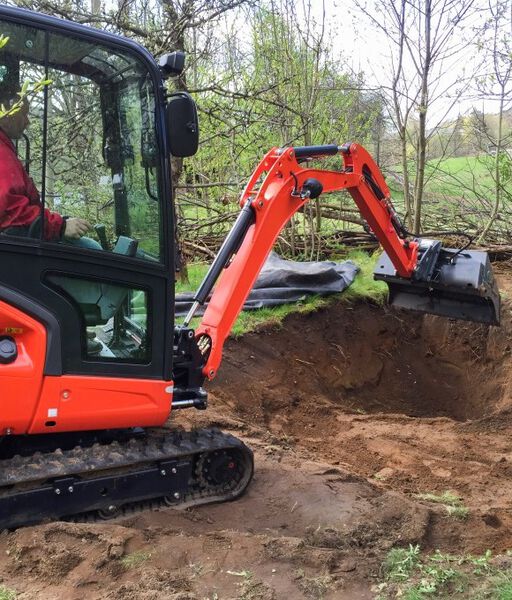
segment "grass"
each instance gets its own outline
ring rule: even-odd
[[[484,155],[480,156],[473,156],[455,157],[431,160],[426,163],[425,174],[426,179],[425,192],[427,196],[433,195],[441,198],[445,197],[475,199],[480,194],[488,195],[493,188],[493,180],[491,175],[494,163],[494,157]],[[403,198],[403,191],[399,183],[390,177],[387,182],[392,194],[392,198],[399,203]],[[411,183],[415,173],[415,166],[411,162],[410,167]],[[401,174],[402,165],[395,165],[393,170]]]
[[[490,549],[481,555],[453,555],[438,551],[428,555],[422,555],[419,546],[411,545],[407,548],[394,548],[390,550],[383,563],[381,571],[383,581],[375,588],[378,600],[390,600],[396,598],[403,600],[449,600],[512,600],[512,559],[509,555],[493,558]]]
[[[462,520],[467,518],[469,514],[469,509],[464,505],[460,496],[451,491],[446,491],[441,494],[426,493],[420,494],[416,494],[417,498],[425,501],[440,504],[444,506],[448,515]]]
[[[422,556],[419,547],[410,545],[409,548],[392,548],[383,563],[382,570],[384,581],[377,588],[380,600],[399,598],[403,600],[420,600],[428,598],[465,598],[473,600],[483,600],[487,598],[495,600],[512,600],[512,597],[506,596],[508,584],[512,583],[511,574],[507,571],[494,566],[490,550],[479,556],[464,555],[458,556],[437,551],[430,555]]]
[[[4,586],[5,585],[0,585],[0,600],[16,600],[17,595],[15,591]]]
[[[175,290],[176,293],[180,293],[194,291],[198,288],[209,267],[209,263],[199,262],[194,262],[187,265],[188,282],[176,281]]]
[[[123,567],[127,570],[135,568],[141,565],[151,558],[151,553],[143,551],[138,551],[122,557],[120,561]]]
[[[388,293],[388,286],[383,282],[373,280],[373,271],[379,255],[379,253],[372,255],[360,250],[355,250],[348,253],[345,258],[352,261],[358,266],[360,270],[351,286],[344,291],[342,296],[345,300],[364,299],[383,305],[386,302]]]
[[[482,600],[486,599],[493,600],[512,600],[512,574],[508,573],[501,573],[492,578],[491,582],[491,586],[489,590],[483,590],[479,598],[475,598],[475,600]]]
[[[384,283],[373,280],[373,269],[377,258],[359,250],[350,252],[342,258],[336,257],[340,260],[350,259],[361,269],[351,286],[341,293],[323,297],[315,295],[306,297],[299,302],[273,307],[241,312],[232,329],[232,336],[237,337],[266,325],[280,326],[288,315],[294,313],[310,313],[340,301],[351,302],[362,298],[382,305],[387,299],[387,287]],[[190,263],[188,267],[189,283],[176,282],[176,293],[192,291],[198,288],[208,269],[208,263]],[[195,318],[190,325],[194,328],[198,326],[200,319]]]
[[[475,200],[480,194],[488,196],[493,187],[493,181],[490,173],[493,168],[493,157],[488,156],[474,157],[464,157],[450,158],[439,161],[434,160],[427,163],[426,168],[427,183],[425,189],[427,193],[458,198],[463,196]]]

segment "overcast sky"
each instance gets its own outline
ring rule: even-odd
[[[312,7],[319,18],[322,13],[322,6],[325,6],[326,19],[333,42],[333,51],[343,58],[355,72],[363,71],[370,86],[379,87],[389,82],[389,66],[390,45],[384,34],[367,25],[366,17],[360,14],[354,4],[344,0],[312,0]],[[473,88],[474,80],[469,74],[478,61],[480,55],[473,44],[460,56],[450,64],[445,65],[438,89],[439,98],[431,109],[430,122],[439,121],[446,115],[451,119],[456,118],[458,114],[467,114],[473,107],[490,112],[498,112],[498,102],[489,100],[484,101],[476,97],[476,92]],[[463,93],[454,104],[455,90],[444,92],[456,81],[457,77],[466,77],[466,82],[462,85]],[[483,13],[473,18],[472,25],[476,26],[487,15]]]

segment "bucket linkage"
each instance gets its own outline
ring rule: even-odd
[[[411,280],[399,276],[387,254],[382,253],[374,272],[374,279],[386,282],[389,288],[389,303],[394,306],[436,315],[494,325],[499,325],[500,317],[500,297],[487,252],[443,248],[440,241],[427,239],[416,239],[419,244],[417,264]]]

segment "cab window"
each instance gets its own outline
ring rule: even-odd
[[[15,142],[20,160],[33,181],[40,205],[39,224],[35,223],[34,210],[15,227],[5,228],[0,221],[0,233],[35,238],[60,244],[63,250],[73,245],[88,251],[111,252],[125,256],[153,261],[163,261],[162,216],[159,189],[159,157],[155,121],[155,101],[153,85],[146,67],[128,53],[83,42],[77,39],[29,27],[5,23],[3,33],[10,38],[0,52],[0,97],[14,96],[25,82],[47,81],[45,89],[29,96],[29,126]],[[66,222],[80,218],[81,229],[74,239],[66,235]],[[54,226],[51,231],[52,215],[61,215],[53,220],[62,224],[61,237]],[[42,218],[42,204],[49,212]],[[33,198],[29,201],[35,206],[38,201]]]

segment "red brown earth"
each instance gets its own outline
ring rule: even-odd
[[[290,316],[280,329],[263,330],[229,342],[218,378],[210,388],[210,409],[204,413],[183,411],[174,416],[174,423],[190,426],[216,425],[244,439],[255,451],[256,475],[247,495],[237,502],[182,511],[161,508],[106,522],[82,524],[55,523],[0,534],[0,576],[4,585],[18,591],[18,599],[206,600],[357,599],[375,598],[372,588],[379,580],[382,558],[393,545],[420,544],[423,549],[457,553],[502,552],[512,547],[510,500],[512,496],[512,312],[506,299],[500,328],[423,317],[365,304],[336,304],[315,314]],[[443,506],[420,501],[416,494],[449,491],[459,494],[470,514],[463,520],[448,516]],[[506,294],[511,287],[508,275],[501,282]]]

